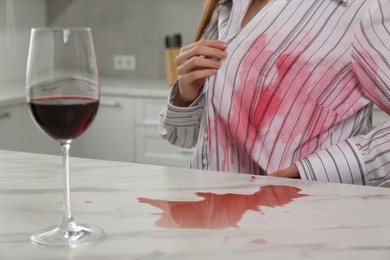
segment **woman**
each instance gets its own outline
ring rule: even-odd
[[[183,48],[176,60],[179,77],[174,85],[166,107],[162,109],[160,134],[171,143],[183,147],[196,147],[190,167],[211,170],[291,177],[313,180],[371,185],[384,185],[390,177],[390,121],[371,131],[371,117],[373,103],[390,114],[390,0],[229,0],[208,0],[200,24],[197,41]]]

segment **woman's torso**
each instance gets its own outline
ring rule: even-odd
[[[366,12],[370,1],[354,0],[346,4],[338,0],[274,0],[255,16],[243,29],[240,25],[251,0],[227,0],[218,11],[218,19],[213,18],[205,34],[205,38],[217,38],[228,43],[228,57],[224,60],[216,75],[207,80],[203,91],[206,109],[201,124],[200,136],[191,166],[197,168],[222,171],[262,174],[290,166],[294,162],[318,150],[337,143],[355,135],[367,132],[370,126],[371,104],[363,95],[351,66],[351,44],[361,18]]]

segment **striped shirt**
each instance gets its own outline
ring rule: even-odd
[[[207,79],[201,94],[189,107],[175,107],[170,102],[178,89],[175,84],[166,105],[160,115],[160,134],[173,144],[183,147],[196,147],[190,167],[201,169],[264,175],[296,164],[302,179],[370,185],[383,185],[390,177],[390,122],[385,123],[375,129],[371,129],[373,103],[390,114],[390,0],[273,0],[263,9],[242,29],[240,25],[251,0],[221,0],[219,5],[203,35],[206,39],[218,39],[227,42],[227,58],[221,61],[221,66],[215,75]]]

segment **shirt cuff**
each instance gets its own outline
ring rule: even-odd
[[[173,105],[171,101],[172,101],[176,94],[178,90],[178,81],[176,81],[173,86],[167,102],[166,110],[161,112],[160,117],[164,111],[165,122],[167,125],[178,126],[195,126],[199,125],[199,121],[202,115],[204,108],[202,94],[197,97],[188,107],[181,107]]]
[[[301,179],[317,181],[343,183],[366,185],[365,172],[366,174],[366,167],[358,148],[351,139],[327,148],[318,152],[297,162],[296,163]]]

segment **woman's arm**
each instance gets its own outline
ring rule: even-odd
[[[173,105],[172,101],[175,97],[179,89],[178,85],[178,81],[176,81],[171,91],[171,93],[166,104],[162,109],[160,113],[160,122],[159,131],[161,136],[172,144],[184,148],[190,148],[196,145],[199,130],[200,122],[204,107],[204,100],[202,95],[201,95],[187,107],[182,107]]]
[[[215,74],[220,65],[220,59],[225,58],[227,54],[225,51],[226,45],[224,42],[216,40],[200,40],[200,41],[190,44],[182,48],[176,60],[178,74],[178,78],[173,87],[167,103],[160,113],[160,135],[174,145],[185,148],[191,148],[196,144],[200,125],[200,121],[203,114],[204,102],[202,91],[207,78]]]

